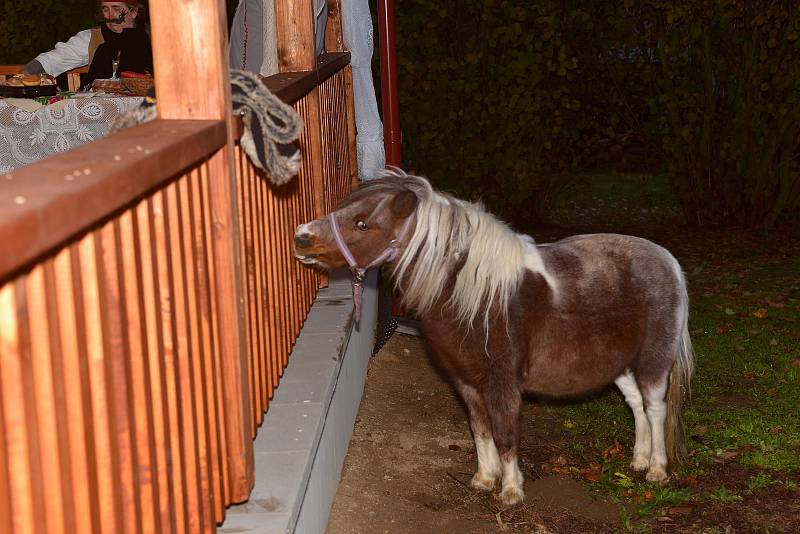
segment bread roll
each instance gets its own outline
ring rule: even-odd
[[[22,77],[22,81],[23,85],[28,86],[36,86],[40,85],[40,76],[37,74],[24,74]]]

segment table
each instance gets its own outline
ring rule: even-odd
[[[106,135],[117,116],[139,106],[143,97],[99,95],[94,97],[69,98],[47,105],[42,105],[30,99],[0,99],[0,173],[6,173],[17,167],[37,161],[54,154],[66,151],[83,143],[92,141]]]

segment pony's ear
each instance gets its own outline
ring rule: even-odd
[[[391,204],[391,211],[396,216],[402,218],[408,217],[416,208],[418,200],[415,194],[410,191],[405,191],[405,192],[398,194],[393,200]]]

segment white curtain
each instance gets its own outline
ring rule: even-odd
[[[345,46],[351,53],[351,62],[353,74],[353,83],[359,175],[362,180],[378,178],[385,167],[385,156],[383,140],[383,127],[378,110],[372,74],[371,65],[374,47],[373,40],[373,27],[368,0],[341,0],[343,34]]]
[[[378,178],[385,165],[385,157],[383,141],[383,127],[378,110],[372,75],[371,64],[374,49],[372,20],[368,0],[341,0],[343,35],[345,46],[351,53],[359,177],[363,180]],[[231,28],[229,52],[231,68],[242,69],[268,76],[278,72],[274,1],[268,0],[247,0],[240,0]],[[324,52],[324,40],[327,17],[327,0],[314,0],[314,11],[316,35],[316,54]]]

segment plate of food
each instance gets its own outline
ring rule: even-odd
[[[0,77],[0,96],[15,98],[32,98],[42,96],[53,96],[57,94],[58,88],[55,78],[47,74],[16,74],[6,78]]]

